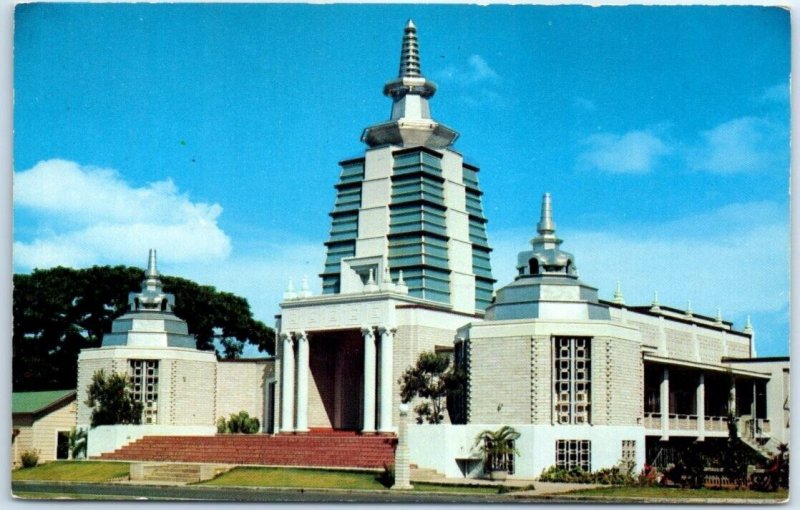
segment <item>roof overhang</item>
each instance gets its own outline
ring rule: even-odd
[[[768,380],[772,377],[768,373],[734,367],[728,364],[713,364],[663,357],[645,352],[643,356],[644,361],[665,365],[676,366],[723,373],[730,373],[741,376]]]

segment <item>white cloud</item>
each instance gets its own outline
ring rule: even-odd
[[[789,102],[790,92],[788,83],[782,83],[766,88],[759,98],[760,102],[771,103],[785,104]]]
[[[653,169],[660,158],[671,153],[671,148],[656,135],[648,131],[632,131],[621,135],[610,133],[603,133],[591,135],[581,142],[586,148],[578,157],[579,164],[585,168],[614,173],[646,173]]]
[[[687,157],[690,168],[697,170],[721,174],[728,174],[777,170],[788,170],[788,134],[775,123],[763,118],[751,117],[741,117],[720,124],[709,130],[700,133],[700,143],[688,151]]]
[[[217,204],[196,203],[180,192],[171,180],[156,182],[138,188],[130,186],[114,170],[97,168],[62,160],[41,161],[32,168],[15,174],[14,185],[14,205],[27,213],[33,221],[26,221],[24,229],[33,233],[14,243],[14,262],[16,267],[26,269],[50,267],[60,265],[80,267],[98,263],[125,264],[139,264],[150,247],[166,253],[174,260],[187,262],[198,260],[224,260],[231,251],[230,240],[216,223],[223,209]]]
[[[583,281],[598,288],[601,298],[610,299],[618,279],[628,304],[647,305],[657,290],[661,304],[682,308],[691,300],[695,312],[714,316],[719,306],[727,319],[735,318],[741,322],[747,314],[780,312],[788,306],[789,276],[789,231],[787,210],[771,202],[736,203],[707,213],[663,224],[631,225],[622,223],[616,228],[604,231],[569,230],[562,227],[558,233],[564,240],[563,249],[574,254]],[[513,280],[517,253],[528,248],[527,241],[535,232],[516,230],[490,233],[490,243],[495,249],[492,255],[492,264],[499,287]]]
[[[499,74],[488,64],[484,58],[476,54],[472,54],[467,60],[466,65],[451,65],[446,67],[436,75],[440,81],[449,82],[455,82],[462,85],[472,85],[481,82],[491,82],[499,80]]]
[[[596,104],[592,101],[586,98],[578,96],[573,99],[573,106],[578,109],[588,111],[594,111],[597,109]]]

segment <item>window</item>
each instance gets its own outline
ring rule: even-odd
[[[570,470],[578,468],[586,472],[591,472],[591,441],[587,440],[556,440],[556,467],[563,469]]]
[[[142,420],[142,424],[157,424],[158,393],[158,360],[130,360],[133,386],[133,396],[135,400],[142,402],[144,406]]]
[[[559,424],[590,424],[591,378],[590,349],[590,338],[555,337],[553,345],[554,351],[554,383],[555,421]]]
[[[636,460],[636,440],[621,440],[621,455],[620,457],[623,463],[631,463],[635,464]]]

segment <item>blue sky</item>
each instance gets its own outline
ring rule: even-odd
[[[760,356],[789,353],[789,107],[790,27],[788,10],[759,7],[575,7],[412,5],[195,5],[21,4],[16,9],[14,49],[14,272],[58,265],[145,264],[148,247],[159,249],[160,270],[246,296],[258,318],[271,325],[288,278],[307,275],[318,292],[339,161],[363,153],[362,128],[389,119],[390,101],[381,94],[383,84],[397,74],[402,28],[413,17],[419,31],[423,73],[440,86],[431,103],[433,116],[461,133],[455,147],[479,167],[498,287],[513,279],[515,258],[533,236],[541,194],[551,191],[562,248],[575,254],[581,277],[609,300],[618,280],[628,304],[649,304],[657,290],[661,304],[682,308],[690,299],[694,313],[716,315],[718,309],[740,329],[751,314]]]

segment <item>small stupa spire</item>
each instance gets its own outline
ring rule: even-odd
[[[693,316],[693,312],[692,307],[691,300],[688,300],[687,303],[687,308],[685,312],[685,314],[687,317],[691,317]]]
[[[302,298],[310,297],[312,294],[309,287],[309,284],[307,275],[303,275],[301,282],[301,289],[298,296]]]
[[[616,286],[613,297],[613,301],[614,303],[623,305],[625,304],[624,299],[624,297],[621,289],[621,285],[619,280],[617,280],[616,285]]]
[[[149,249],[148,263],[144,275],[145,277],[141,285],[141,293],[129,293],[129,301],[130,309],[134,311],[163,311],[170,312],[174,304],[174,295],[163,292],[163,287],[157,267],[157,257],[155,249]]]
[[[537,230],[539,234],[543,236],[547,235],[551,235],[555,233],[556,226],[552,218],[552,203],[550,193],[545,193],[542,200],[540,219],[537,225]]]
[[[155,249],[150,249],[149,252],[148,265],[145,274],[147,278],[158,278],[159,274],[157,268],[157,257]]]
[[[651,312],[659,312],[661,311],[658,297],[658,293],[657,290],[654,294],[654,298],[650,309]]]
[[[376,292],[379,288],[375,280],[374,273],[374,269],[370,267],[369,272],[368,280],[364,286],[364,292]]]
[[[284,293],[284,299],[287,300],[295,299],[297,297],[297,293],[295,291],[292,277],[289,277],[286,291]]]
[[[404,280],[403,275],[403,271],[402,268],[399,272],[398,279],[396,283],[395,282],[395,287],[396,291],[400,293],[407,294],[408,292],[408,288],[405,281]]]
[[[752,316],[748,315],[746,321],[746,323],[744,329],[744,333],[748,334],[752,334],[753,330],[751,321],[751,317]]]
[[[717,309],[717,314],[715,320],[716,323],[721,324],[723,323],[722,312],[721,314],[721,309],[719,306]]]

